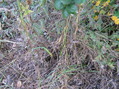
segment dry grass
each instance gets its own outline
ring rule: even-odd
[[[109,65],[103,63],[101,60],[105,60],[103,58],[99,58],[98,62],[96,59],[98,56],[98,49],[92,48],[90,43],[92,40],[91,36],[87,35],[86,30],[79,22],[83,19],[80,19],[80,13],[75,17],[70,16],[69,18],[63,19],[60,12],[56,11],[53,6],[53,1],[48,1],[45,6],[40,7],[34,0],[34,6],[36,4],[36,8],[30,8],[35,12],[24,19],[28,20],[25,25],[26,28],[24,30],[24,26],[20,24],[20,21],[16,13],[12,14],[9,18],[9,14],[8,15],[4,22],[13,20],[13,18],[17,20],[12,23],[8,22],[4,30],[0,30],[1,36],[4,32],[4,36],[0,40],[0,88],[3,89],[118,89],[119,86],[118,81],[119,80],[118,75],[118,61],[119,54],[111,49],[107,49],[112,57],[112,61],[105,63],[110,63],[115,62],[114,67],[113,65],[111,69]],[[5,12],[8,13],[12,13],[16,11],[19,12],[16,8],[16,3],[14,0],[12,8],[6,11],[11,5],[4,6]],[[6,32],[9,27],[13,31]],[[11,33],[13,35],[7,35]],[[104,58],[105,56],[107,54],[104,54]],[[111,56],[106,56],[109,57]]]

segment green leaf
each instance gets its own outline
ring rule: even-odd
[[[119,11],[115,11],[114,14],[115,17],[116,15],[119,19]]]
[[[72,0],[61,0],[61,1],[64,5],[67,5],[73,2]],[[59,0],[60,1],[60,0]]]
[[[55,8],[58,10],[60,10],[64,8],[64,6],[62,2],[60,1],[62,0],[55,0]]]
[[[67,8],[63,9],[62,14],[64,18],[66,18],[70,15],[67,9],[65,9]]]
[[[47,48],[43,47],[35,47],[37,48],[33,48],[32,51],[33,51],[40,48],[40,49],[44,49],[52,58],[53,55]]]
[[[46,1],[47,0],[40,0],[40,6],[41,6],[45,5]]]
[[[21,3],[20,2],[20,8],[22,12],[23,10],[23,13],[26,9],[26,7]]]
[[[101,0],[101,2],[106,2],[108,0]]]
[[[81,4],[86,2],[86,0],[75,0],[73,1],[77,4]]]
[[[24,17],[33,12],[32,10],[26,10],[23,15],[23,17]]]
[[[74,4],[72,4],[66,7],[66,8],[68,12],[68,13],[72,14],[76,14],[77,10],[78,12],[78,7]]]

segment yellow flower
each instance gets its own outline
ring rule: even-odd
[[[96,2],[93,0],[92,3]]]
[[[114,50],[119,52],[119,48],[116,49]]]
[[[96,16],[95,15],[94,20],[98,20],[98,16]]]
[[[115,16],[112,16],[111,18],[114,22],[115,24],[119,25],[119,18]]]
[[[106,1],[103,5],[104,7],[108,5],[109,5],[110,1],[111,0]]]
[[[95,13],[99,11],[95,10],[94,10]]]
[[[115,21],[115,20],[119,19],[115,16],[112,16],[111,19]]]
[[[110,3],[110,0],[106,1],[109,3]]]
[[[99,6],[100,5],[100,1],[97,1],[96,4],[96,6]]]
[[[117,41],[119,41],[119,38],[117,38]]]
[[[115,23],[115,24],[119,25],[119,19],[118,19],[114,21]]]
[[[107,14],[107,16],[111,16],[112,15],[109,11]]]

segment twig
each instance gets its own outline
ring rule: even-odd
[[[11,11],[9,9],[5,8],[0,8],[0,11],[6,11],[4,12]]]
[[[6,42],[16,44],[23,44],[20,42],[15,42],[7,40],[0,40],[0,42]]]

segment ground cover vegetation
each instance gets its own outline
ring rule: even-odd
[[[118,89],[119,85],[119,0],[0,0],[0,89]]]

